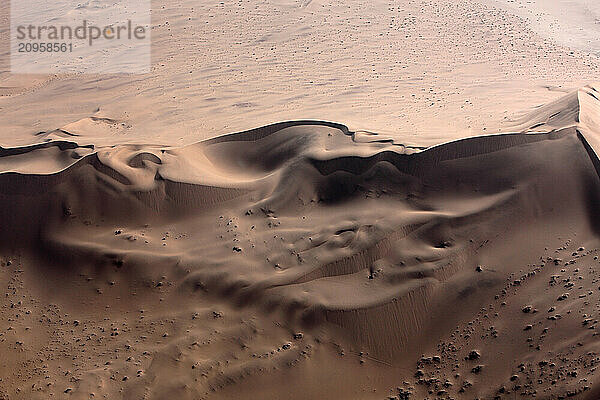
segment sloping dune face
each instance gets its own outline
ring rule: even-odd
[[[9,358],[18,371],[31,370],[30,358],[44,360],[53,347],[61,349],[23,384],[2,365],[4,396],[44,398],[50,393],[88,398],[90,393],[125,398],[278,398],[325,398],[338,390],[355,398],[381,398],[391,395],[483,397],[516,393],[543,396],[592,393],[595,369],[586,368],[597,360],[592,336],[597,317],[596,276],[600,194],[596,116],[598,99],[588,87],[559,103],[562,109],[543,114],[543,124],[530,117],[528,132],[468,138],[419,151],[370,136],[359,137],[340,124],[310,121],[287,122],[217,138],[181,148],[130,145],[95,149],[67,141],[0,150],[0,236],[4,257],[2,279],[11,288],[3,301],[22,310],[3,336],[5,350],[26,353]],[[50,343],[41,333],[29,339],[28,323],[60,339]],[[346,372],[346,377],[331,378],[331,368]],[[378,373],[383,378],[361,380],[358,376]],[[307,380],[314,385],[305,392],[296,392]],[[68,348],[69,338],[88,346]],[[290,385],[273,384],[284,376]],[[46,300],[60,311],[49,311]]]

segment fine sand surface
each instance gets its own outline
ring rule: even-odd
[[[593,400],[599,397],[600,343],[596,337],[599,316],[600,254],[600,92],[590,85],[545,106],[516,123],[513,133],[467,138],[422,150],[401,146],[374,134],[354,133],[343,125],[311,121],[286,122],[177,147],[129,145],[91,148],[66,140],[0,149],[0,208],[2,255],[0,278],[2,286],[0,347],[1,397],[7,399],[88,398],[161,399],[286,399],[483,398],[560,398],[571,396]]]
[[[506,131],[505,125],[524,111],[557,99],[567,92],[599,80],[597,27],[579,14],[594,15],[584,7],[596,0],[524,0],[514,4],[505,0],[346,0],[342,1],[312,0],[153,0],[152,5],[152,73],[144,75],[21,75],[8,73],[8,28],[0,33],[0,146],[15,146],[40,142],[39,133],[63,129],[77,137],[77,142],[99,145],[138,144],[185,145],[219,135],[241,131],[285,120],[308,119],[339,121],[355,131],[364,130],[391,136],[403,144],[432,145],[467,136]],[[554,16],[573,29],[553,29],[571,35],[572,40],[587,47],[569,47],[540,28],[545,5],[562,4]],[[0,27],[8,26],[8,1],[0,2]],[[593,36],[584,40],[579,37],[581,31]]]
[[[534,30],[544,36],[548,37],[565,46],[589,52],[596,55],[600,55],[600,3],[594,0],[486,0],[490,3],[498,5],[524,18]]]
[[[598,5],[592,1],[422,0],[256,0],[216,1],[153,1],[153,72],[146,75],[22,75],[8,73],[8,27],[0,32],[0,400],[72,399],[263,400],[345,399],[374,400],[563,398],[600,399],[600,297],[600,87],[598,81]],[[0,2],[0,26],[8,26],[8,2]]]

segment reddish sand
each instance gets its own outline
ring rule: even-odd
[[[371,135],[356,134],[339,124],[309,121],[288,122],[216,138],[179,148],[125,145],[94,149],[63,140],[0,150],[2,265],[0,277],[3,287],[0,340],[2,397],[9,399],[84,398],[272,399],[343,398],[460,398],[526,397],[553,398],[575,394],[591,400],[598,397],[596,365],[600,360],[596,330],[598,316],[600,192],[598,149],[598,91],[589,86],[541,109],[520,123],[519,133],[472,137],[418,151]]]
[[[600,399],[600,342],[596,336],[600,311],[600,86],[583,86],[598,79],[596,0],[404,0],[240,0],[236,1],[152,0],[152,73],[144,75],[26,75],[9,73],[9,1],[0,2],[0,186],[0,400],[93,399],[211,400],[432,399]],[[96,1],[81,1],[77,8],[95,7]]]

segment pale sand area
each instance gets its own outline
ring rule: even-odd
[[[489,0],[489,3],[498,5],[523,18],[531,28],[542,35],[551,39],[564,46],[589,52],[597,56],[600,55],[600,3],[592,0]]]
[[[575,89],[598,78],[598,59],[584,51],[570,49],[534,32],[535,24],[497,6],[469,1],[346,1],[342,2],[273,0],[265,1],[153,1],[153,73],[139,76],[19,76],[4,72],[0,75],[1,143],[5,146],[36,142],[35,133],[62,128],[81,137],[77,141],[97,144],[136,143],[182,144],[289,119],[313,119],[339,121],[356,130],[366,130],[393,136],[396,140],[411,144],[428,145],[484,132],[498,132],[506,120],[563,94],[547,87]],[[7,47],[3,47],[3,70],[7,70]],[[0,5],[7,19],[7,4]],[[2,44],[9,33],[4,29]],[[94,121],[92,117],[109,118]]]

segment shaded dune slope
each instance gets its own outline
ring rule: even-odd
[[[0,149],[0,219],[3,223],[0,238],[4,251],[25,253],[39,258],[43,279],[56,280],[68,291],[70,274],[86,274],[153,289],[165,277],[175,285],[180,296],[211,296],[239,307],[253,307],[283,316],[289,324],[315,328],[326,326],[387,363],[395,363],[400,355],[445,332],[504,284],[519,263],[568,230],[595,238],[600,227],[600,187],[597,139],[598,99],[590,87],[559,101],[536,112],[543,122],[529,116],[529,128],[522,133],[474,137],[447,143],[419,152],[372,136],[359,138],[342,125],[315,121],[286,122],[213,139],[181,148],[130,145],[95,149],[64,141],[20,148]]]

